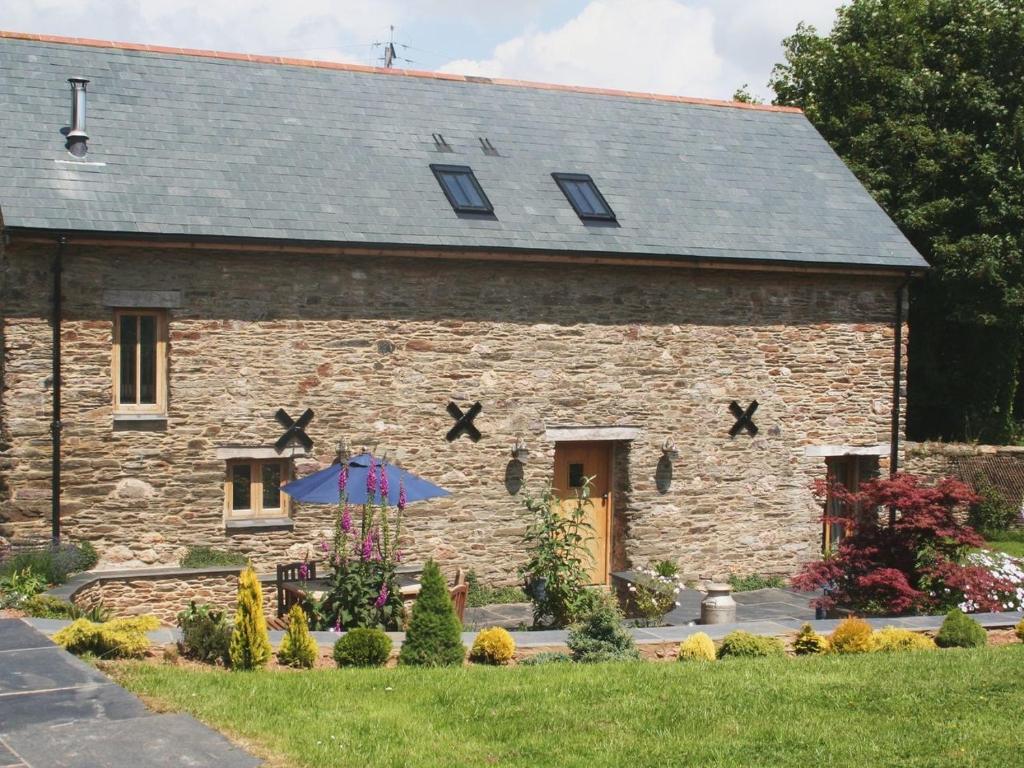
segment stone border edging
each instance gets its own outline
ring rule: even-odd
[[[64,600],[71,601],[78,592],[97,582],[169,577],[178,578],[193,576],[239,574],[245,566],[213,566],[198,568],[185,568],[173,566],[145,569],[129,569],[102,571],[87,571],[75,575],[63,584],[45,591],[43,594]],[[276,577],[260,575],[261,582],[274,581]]]

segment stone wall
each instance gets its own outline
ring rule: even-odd
[[[551,478],[555,445],[544,437],[550,425],[636,425],[641,437],[616,446],[614,568],[671,558],[688,574],[788,573],[820,550],[820,514],[808,487],[825,472],[824,459],[807,451],[814,445],[874,445],[889,442],[895,280],[879,276],[405,258],[390,254],[334,256],[71,246],[65,262],[63,519],[68,536],[95,541],[106,567],[174,564],[188,543],[243,550],[263,568],[305,555],[331,529],[331,508],[295,504],[291,530],[227,532],[224,523],[225,463],[215,455],[219,445],[269,446],[282,434],[273,414],[281,406],[294,416],[312,407],[314,455],[294,461],[299,476],[328,464],[342,437],[355,447],[370,446],[452,491],[451,497],[408,508],[406,557],[475,569],[484,581],[514,582],[526,517],[504,481],[512,443],[523,437],[531,448],[524,485],[533,491]],[[5,251],[3,449],[0,454],[0,534],[46,529],[49,511],[49,337],[46,272],[53,248],[13,243]],[[114,425],[111,402],[112,310],[102,302],[105,290],[181,290],[182,306],[170,310],[169,415],[165,424]],[[449,400],[465,406],[480,400],[482,440],[446,442]],[[757,402],[758,436],[729,437],[731,400]],[[659,491],[654,476],[666,437],[679,445],[670,489]]]

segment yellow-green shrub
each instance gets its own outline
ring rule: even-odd
[[[926,650],[938,648],[931,638],[907,629],[893,627],[889,626],[877,631],[872,634],[870,640],[870,652],[884,652]]]
[[[479,663],[493,664],[498,665],[505,664],[513,658],[516,647],[513,639],[509,632],[500,627],[492,627],[482,630],[477,634],[470,652],[470,660]]]
[[[161,624],[155,616],[145,615],[136,617],[115,619],[102,623],[95,623],[85,619],[78,619],[56,633],[53,638],[54,642],[73,653],[91,653],[97,656],[107,658],[135,658],[143,656],[150,645],[145,633],[157,629]]]
[[[239,576],[238,600],[234,626],[229,646],[229,655],[232,669],[247,670],[261,668],[268,662],[272,651],[262,606],[262,591],[258,577],[250,564]]]
[[[854,653],[866,653],[871,651],[871,637],[873,631],[870,624],[862,619],[852,617],[842,620],[829,638],[830,647],[832,652],[843,654]]]
[[[1024,641],[1024,618],[1015,627],[1015,632],[1017,636],[1020,640]]]
[[[678,654],[678,661],[714,661],[716,658],[716,650],[713,641],[706,633],[698,632],[682,641],[679,647]]]
[[[306,617],[301,607],[295,603],[288,613],[288,628],[283,638],[277,654],[280,663],[288,666],[306,668],[312,668],[318,655],[319,649],[317,643],[310,634]]]
[[[797,636],[794,642],[794,652],[798,655],[814,655],[826,653],[830,650],[830,643],[826,637],[814,631],[810,624],[804,624]]]

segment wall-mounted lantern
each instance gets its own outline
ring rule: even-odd
[[[661,448],[663,457],[671,461],[675,461],[679,456],[679,452],[677,446],[671,438],[666,438]]]
[[[521,438],[517,438],[515,443],[512,448],[511,453],[513,459],[522,464],[526,463],[528,459],[530,451],[525,441]]]
[[[676,445],[670,438],[666,438],[661,447],[661,456],[656,467],[655,478],[655,484],[658,491],[663,494],[667,493],[671,488],[673,473],[673,462],[679,458],[679,452]]]

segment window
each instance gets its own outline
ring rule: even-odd
[[[467,166],[439,165],[432,164],[430,167],[442,188],[448,200],[456,212],[477,213],[493,213],[493,208],[478,182],[471,168]]]
[[[113,385],[115,414],[162,414],[166,412],[166,314],[162,311],[138,310],[115,310],[114,324]]]
[[[851,492],[859,491],[861,483],[878,476],[878,458],[874,456],[860,456],[846,455],[827,458],[827,465],[829,486],[838,482]],[[832,551],[846,535],[846,525],[836,518],[854,518],[862,514],[865,510],[857,509],[849,509],[847,505],[829,495],[826,502],[822,536],[824,552]]]
[[[228,462],[225,489],[227,516],[232,519],[283,518],[288,516],[288,498],[279,488],[290,480],[290,466],[288,461],[283,459],[260,460],[241,459]]]
[[[584,220],[615,221],[616,216],[597,188],[592,178],[588,175],[583,174],[553,173],[552,176],[580,218]]]

